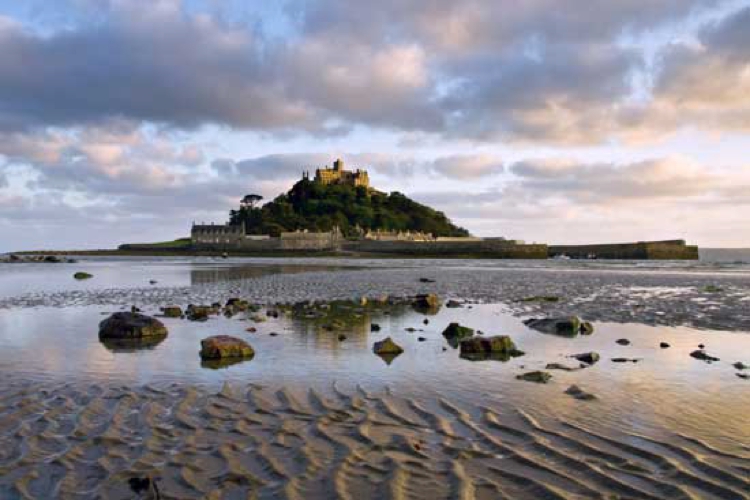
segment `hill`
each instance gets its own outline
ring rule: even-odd
[[[329,231],[337,225],[346,237],[355,235],[358,227],[365,230],[418,231],[439,236],[469,236],[468,230],[455,225],[441,212],[416,202],[398,192],[387,194],[366,187],[343,184],[325,184],[304,177],[288,191],[261,207],[255,205],[261,198],[256,195],[246,195],[240,208],[230,212],[230,224],[245,223],[247,234],[269,234],[275,236],[284,231],[304,230],[317,231]]]

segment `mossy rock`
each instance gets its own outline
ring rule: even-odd
[[[201,348],[200,355],[203,360],[210,360],[230,358],[248,358],[254,356],[254,351],[248,343],[241,339],[226,335],[219,335],[206,338],[201,341]]]
[[[421,294],[414,297],[412,304],[413,308],[417,311],[426,314],[436,314],[439,310],[441,306],[441,302],[438,296],[434,294]]]
[[[84,280],[93,278],[93,275],[89,273],[85,272],[77,272],[72,276],[77,280]]]
[[[168,334],[167,328],[159,320],[139,313],[129,312],[119,312],[113,314],[99,324],[99,338],[103,340],[106,339],[137,339],[149,337],[162,337]]]
[[[506,361],[512,358],[524,355],[523,351],[518,350],[512,339],[508,336],[493,336],[491,337],[474,337],[460,342],[460,356],[465,359],[476,360],[491,359],[495,360]]]
[[[168,306],[163,308],[162,307],[162,312],[165,317],[176,318],[182,317],[183,313],[182,309],[178,306]]]
[[[706,293],[719,293],[724,291],[723,288],[719,287],[715,285],[707,285],[702,288],[702,291]]]
[[[447,339],[461,339],[473,336],[474,334],[474,330],[470,328],[462,326],[458,323],[454,322],[449,324],[447,328],[441,334]]]
[[[400,354],[404,352],[403,348],[397,344],[389,337],[381,341],[374,343],[373,348],[374,353],[379,355],[392,354]]]
[[[583,363],[590,365],[597,363],[600,359],[600,355],[596,352],[587,352],[574,355],[572,357]]]
[[[551,379],[552,375],[546,372],[542,371],[532,371],[516,376],[516,379],[530,382],[547,384]]]
[[[579,335],[591,335],[594,330],[592,323],[582,321],[576,316],[568,317],[543,318],[535,319],[529,319],[523,322],[528,327],[542,333],[568,337],[575,337]]]

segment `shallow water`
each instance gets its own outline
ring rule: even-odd
[[[66,264],[14,264],[0,268],[0,401],[0,432],[12,446],[0,454],[0,497],[44,497],[44,491],[69,492],[77,477],[88,476],[92,488],[82,495],[128,498],[123,475],[158,470],[173,498],[201,497],[216,487],[225,493],[255,491],[262,497],[458,497],[559,498],[613,495],[630,498],[746,498],[750,487],[750,381],[739,378],[732,362],[750,363],[750,276],[741,268],[721,269],[627,265],[532,264],[477,261],[273,261],[153,260],[108,259]],[[330,332],[314,322],[283,315],[257,324],[242,313],[231,318],[215,316],[205,323],[163,318],[170,335],[151,348],[125,349],[102,344],[97,337],[98,324],[109,313],[137,304],[152,315],[164,304],[224,300],[234,293],[267,304],[305,299],[331,299],[407,295],[423,291],[438,291],[443,298],[469,299],[466,306],[426,316],[408,307],[352,309],[345,329]],[[489,335],[508,334],[527,355],[507,361],[466,361],[442,339],[441,331],[453,320]],[[226,333],[246,339],[256,350],[254,359],[219,369],[203,366],[198,355],[201,338]],[[574,312],[594,321],[595,334],[564,339],[530,330],[521,323],[524,317]],[[516,375],[557,362],[576,367],[569,355],[596,350],[603,360],[589,368],[571,372],[554,370],[547,386],[517,380]],[[372,353],[372,343],[390,336],[406,350],[389,364]],[[49,459],[61,466],[53,485],[42,483],[35,475]],[[579,401],[563,392],[573,383],[596,396],[596,401]],[[722,361],[708,364],[688,356],[700,344]],[[521,297],[560,294],[559,304],[518,303]],[[115,434],[131,450],[124,459],[119,445],[101,448],[96,441]],[[226,481],[240,469],[262,486]],[[71,276],[77,269],[92,272],[94,279],[76,283]],[[256,431],[244,430],[242,422],[258,418]],[[616,357],[637,358],[638,363],[614,363]],[[382,325],[379,332],[370,332],[370,323]],[[630,346],[617,345],[619,338],[630,339]],[[420,283],[419,277],[435,279],[436,283]]]

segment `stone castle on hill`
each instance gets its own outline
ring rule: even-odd
[[[337,184],[368,188],[370,187],[369,176],[366,170],[358,169],[354,171],[345,170],[344,163],[341,159],[336,159],[333,164],[333,168],[323,167],[325,168],[316,170],[314,180],[324,185],[335,185]],[[304,173],[303,178],[309,178],[309,173]]]

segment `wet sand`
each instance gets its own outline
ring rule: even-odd
[[[637,432],[605,434],[586,426],[552,419],[539,420],[531,413],[492,405],[462,405],[447,399],[414,399],[383,392],[371,393],[361,388],[346,392],[334,386],[325,394],[313,391],[226,385],[219,393],[178,385],[140,388],[25,384],[6,384],[1,392],[0,428],[4,445],[0,451],[0,498],[138,498],[129,485],[130,478],[154,478],[162,498],[376,498],[706,498],[743,499],[750,490],[750,447],[740,442],[730,450],[717,449],[690,437],[677,435],[662,441]]]

